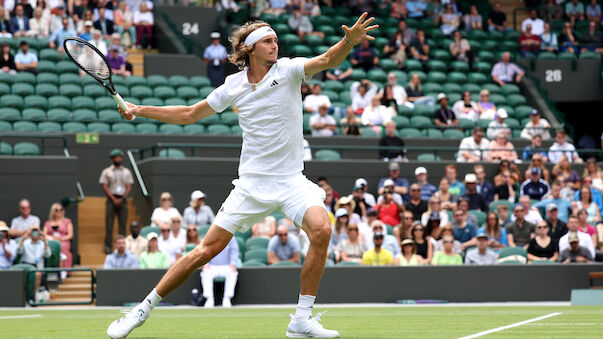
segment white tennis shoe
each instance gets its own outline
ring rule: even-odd
[[[327,311],[320,313],[318,313],[315,317],[311,317],[307,319],[295,319],[293,315],[290,314],[290,322],[287,329],[286,336],[289,338],[338,338],[340,335],[338,331],[325,329],[320,323],[320,317]]]
[[[150,314],[150,312],[143,310],[140,304],[138,306],[131,310],[125,313],[125,315],[111,323],[108,328],[107,331],[108,336],[114,339],[119,339],[127,337],[131,331],[140,326],[144,323]]]

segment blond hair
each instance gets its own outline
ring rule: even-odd
[[[55,220],[54,215],[54,211],[55,209],[61,207],[59,208],[63,209],[63,207],[60,203],[56,202],[51,205],[49,213],[48,220],[52,221]]]
[[[233,64],[238,67],[239,70],[243,70],[247,66],[249,66],[249,55],[256,45],[246,46],[244,42],[249,34],[258,28],[266,26],[271,26],[267,23],[260,20],[249,21],[233,32],[233,34],[228,38],[232,46],[232,52],[228,56],[228,60]]]

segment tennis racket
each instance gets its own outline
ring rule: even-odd
[[[69,37],[64,40],[64,50],[69,57],[78,67],[98,81],[111,95],[115,100],[121,109],[127,110],[128,108],[124,100],[115,89],[112,80],[112,72],[106,57],[94,46],[88,42],[78,37]]]

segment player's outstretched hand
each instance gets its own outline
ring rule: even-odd
[[[124,119],[128,120],[132,120],[137,116],[138,106],[133,104],[129,102],[125,102],[129,110],[125,111],[118,106],[118,109]]]
[[[366,19],[369,13],[364,12],[359,18],[354,25],[350,29],[348,26],[344,25],[341,26],[344,31],[347,38],[353,45],[360,43],[363,39],[372,40],[376,39],[366,33],[377,28],[380,26],[378,25],[374,25],[370,26],[368,25],[376,19],[373,17]]]

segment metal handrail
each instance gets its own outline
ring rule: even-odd
[[[126,153],[127,155],[134,172],[136,178],[141,189],[141,193],[145,198],[149,198],[151,196],[150,195],[147,189],[137,164],[132,153],[132,150],[127,150]]]

